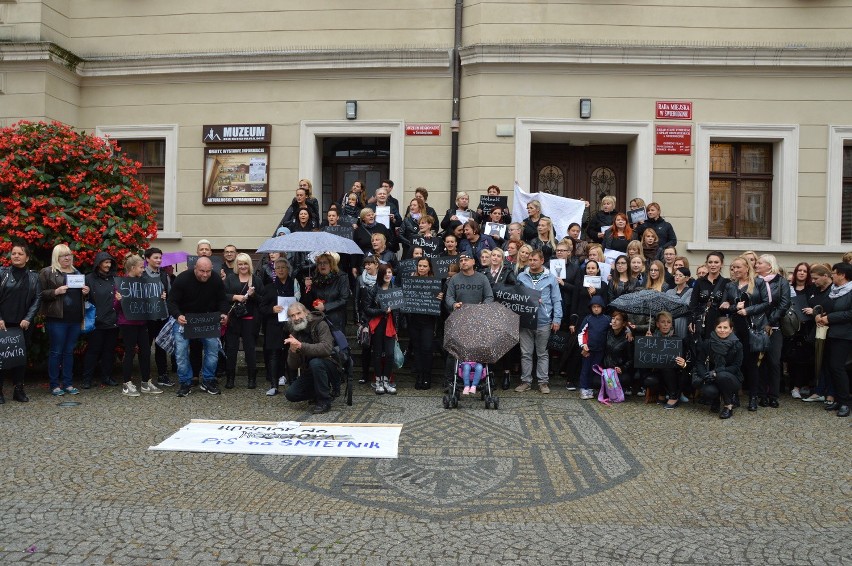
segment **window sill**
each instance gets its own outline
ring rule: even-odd
[[[725,252],[734,251],[742,252],[748,250],[753,250],[759,253],[787,253],[804,254],[808,253],[825,254],[844,254],[852,248],[852,244],[814,245],[807,245],[780,243],[769,240],[749,240],[725,239],[693,242],[687,243],[687,250],[693,252],[702,252],[719,251]]]
[[[172,232],[158,231],[157,236],[157,240],[181,240],[183,235],[179,232]]]

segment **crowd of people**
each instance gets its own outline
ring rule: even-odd
[[[788,276],[772,254],[710,252],[701,265],[694,266],[678,252],[676,230],[662,217],[660,204],[631,200],[627,211],[619,212],[615,197],[603,196],[597,209],[560,235],[538,199],[528,203],[525,218],[514,222],[507,207],[473,208],[468,193],[458,192],[454,205],[440,218],[428,202],[428,191],[421,186],[404,208],[393,196],[393,181],[385,180],[371,198],[360,180],[322,215],[310,181],[303,178],[274,235],[349,225],[361,254],[268,253],[255,266],[251,256],[228,244],[222,252],[222,271],[215,274],[211,242],[198,241],[195,264],[175,277],[162,268],[162,251],[155,248],[122,259],[122,275],[161,281],[168,312],[156,321],[129,320],[123,313],[115,279],[120,260],[100,252],[90,272],[81,278],[72,251],[65,243],[54,246],[51,264],[36,274],[27,269],[30,251],[24,244],[15,245],[0,275],[0,330],[18,326],[29,340],[37,314],[43,315],[49,342],[48,373],[52,395],[79,395],[73,381],[73,353],[86,317],[86,304],[94,305],[94,325],[87,333],[80,388],[89,389],[97,381],[112,387],[116,344],[120,335],[124,348],[121,383],[123,395],[157,394],[177,384],[179,396],[188,396],[197,380],[200,390],[219,395],[219,378],[224,377],[226,390],[236,386],[236,362],[241,343],[245,354],[248,389],[257,388],[256,344],[262,343],[269,397],[284,387],[289,401],[313,400],[313,412],[326,412],[339,391],[343,361],[336,355],[334,332],[351,324],[362,350],[357,379],[380,395],[397,393],[395,351],[404,350],[415,375],[414,389],[432,389],[433,365],[447,316],[464,305],[494,301],[494,285],[522,286],[540,293],[535,328],[521,328],[519,343],[486,372],[479,360],[460,360],[466,395],[476,392],[485,373],[504,390],[549,392],[555,380],[584,400],[593,398],[602,385],[594,367],[614,368],[626,396],[640,396],[669,410],[688,402],[704,402],[722,418],[731,418],[744,392],[748,411],[779,407],[783,395],[806,402],[819,402],[842,418],[849,415],[849,376],[846,363],[852,344],[852,255],[832,265],[799,262]],[[451,258],[440,294],[441,315],[409,314],[381,306],[380,291],[399,286],[402,277],[436,277],[438,258]],[[679,337],[683,348],[670,367],[647,369],[633,365],[636,336]],[[611,308],[620,297],[641,291],[664,294],[685,306],[680,317],[664,311],[635,314]],[[183,335],[188,313],[220,312],[223,338],[188,339]],[[16,401],[26,401],[23,366],[0,371],[11,376]],[[168,352],[153,339],[165,333],[171,336],[178,383],[171,382]],[[452,357],[446,356],[442,387],[457,375]],[[486,194],[499,197],[500,187],[490,186]],[[138,356],[138,376],[134,376],[134,355]]]

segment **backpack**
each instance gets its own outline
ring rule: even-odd
[[[332,335],[335,344],[333,348],[332,355],[333,359],[343,368],[345,368],[350,358],[350,349],[347,338],[342,331],[337,329],[331,321],[325,318],[325,321]]]
[[[602,368],[598,365],[594,365],[592,369],[597,374],[601,376],[602,382],[598,397],[598,401],[607,405],[623,402],[625,398],[617,372],[614,368]]]
[[[783,336],[787,337],[791,337],[797,334],[801,327],[801,320],[795,310],[796,306],[791,302],[790,306],[782,317],[780,323],[780,328]]]

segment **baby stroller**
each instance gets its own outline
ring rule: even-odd
[[[485,404],[485,410],[494,408],[496,411],[499,407],[499,397],[493,394],[494,385],[490,373],[488,363],[482,363],[483,368],[481,379],[476,389],[481,399]],[[463,385],[463,379],[462,375],[463,365],[457,358],[455,361],[455,369],[451,383],[447,384],[448,391],[443,397],[442,401],[445,409],[453,408],[457,408],[461,397],[460,393],[460,389]]]

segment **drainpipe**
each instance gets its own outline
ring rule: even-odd
[[[458,164],[460,117],[460,87],[461,75],[460,52],[462,36],[462,16],[464,4],[464,0],[455,0],[455,17],[453,59],[453,94],[451,128],[451,151],[450,208],[454,207],[458,188]]]

